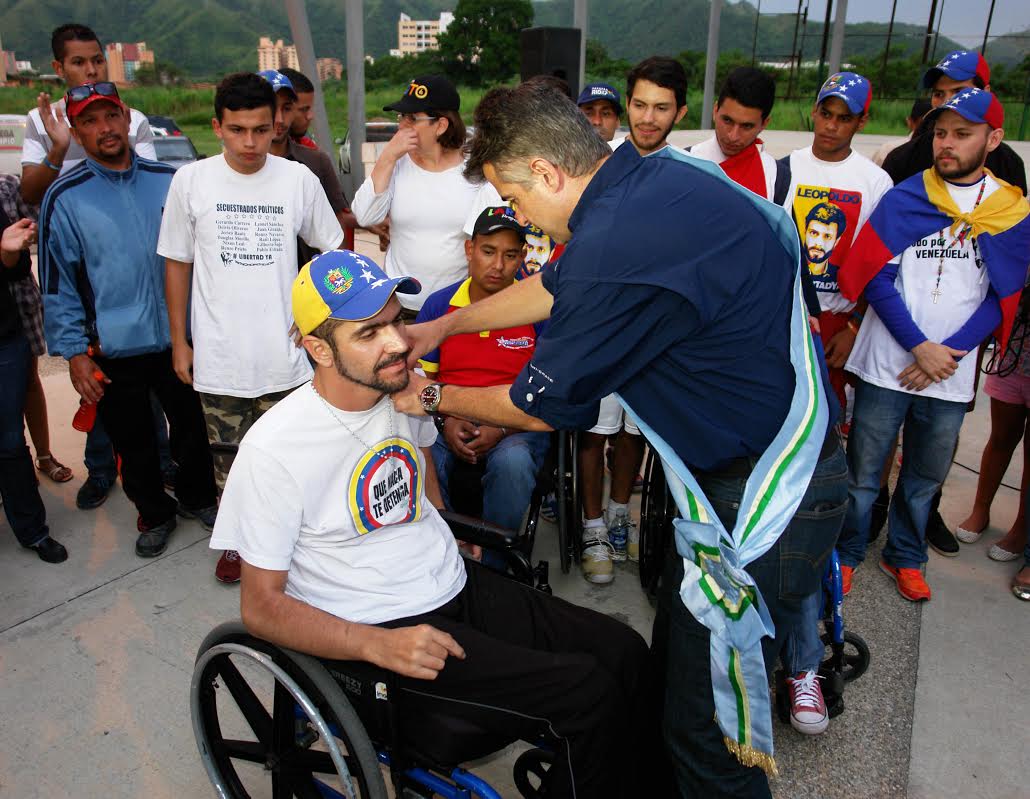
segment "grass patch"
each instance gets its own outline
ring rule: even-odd
[[[209,87],[138,87],[124,90],[123,97],[131,106],[151,114],[171,116],[190,137],[200,152],[211,155],[220,151],[219,143],[211,129],[214,89]],[[911,107],[911,99],[888,100],[874,99],[865,133],[907,136],[905,119]],[[770,128],[778,130],[810,130],[811,100],[780,99],[774,108]],[[331,132],[334,138],[343,138],[347,131],[348,103],[345,83],[332,81],[323,86]],[[39,87],[0,87],[0,113],[24,113],[35,105]],[[397,87],[372,84],[366,91],[365,111],[366,119],[390,117],[392,113],[382,111],[382,107],[400,98],[401,90]],[[688,113],[677,128],[684,129],[700,128],[702,93],[696,90],[688,95]],[[470,124],[473,111],[486,90],[482,88],[461,87],[463,117]],[[1023,111],[1022,103],[1007,103],[1006,108],[1006,136],[1011,139],[1016,136]]]

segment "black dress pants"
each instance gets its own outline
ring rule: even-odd
[[[151,406],[150,391],[156,395],[169,421],[171,449],[179,458],[179,470],[176,480],[176,497],[183,506],[190,509],[208,508],[217,503],[212,462],[200,400],[194,389],[179,380],[172,367],[170,349],[160,352],[120,358],[98,357],[94,360],[112,382],[104,387],[104,395],[98,406],[98,412],[121,460],[122,480],[126,493],[136,506],[144,526],[149,528],[166,522],[175,515],[177,501],[165,493]]]
[[[643,702],[648,679],[648,648],[639,634],[618,620],[543,593],[502,576],[474,562],[467,561],[467,583],[457,597],[432,612],[391,622],[381,626],[398,627],[429,624],[452,635],[467,653],[464,661],[450,656],[434,681],[400,678],[406,719],[417,725],[418,712],[406,712],[412,708],[463,718],[494,734],[531,740],[547,731],[562,738],[563,745],[550,772],[549,796],[590,798],[657,796],[645,783],[652,779],[657,766],[648,753],[660,749],[660,729],[656,706]]]

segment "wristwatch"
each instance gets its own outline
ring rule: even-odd
[[[437,383],[432,383],[421,390],[419,397],[421,405],[427,414],[432,414],[437,412],[441,400],[443,384]]]

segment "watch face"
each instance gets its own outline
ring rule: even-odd
[[[440,400],[440,387],[435,383],[424,388],[421,393],[420,398],[422,404],[425,409],[431,412],[436,410]]]

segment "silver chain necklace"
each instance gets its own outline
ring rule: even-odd
[[[319,392],[315,388],[312,381],[309,385],[312,391],[319,399],[331,417],[339,424],[354,438],[366,448],[371,454],[377,451],[371,447],[344,422],[333,408]],[[395,437],[394,426],[394,414],[392,406],[392,402],[388,402],[389,410],[389,428],[390,432],[389,441],[392,443]]]

